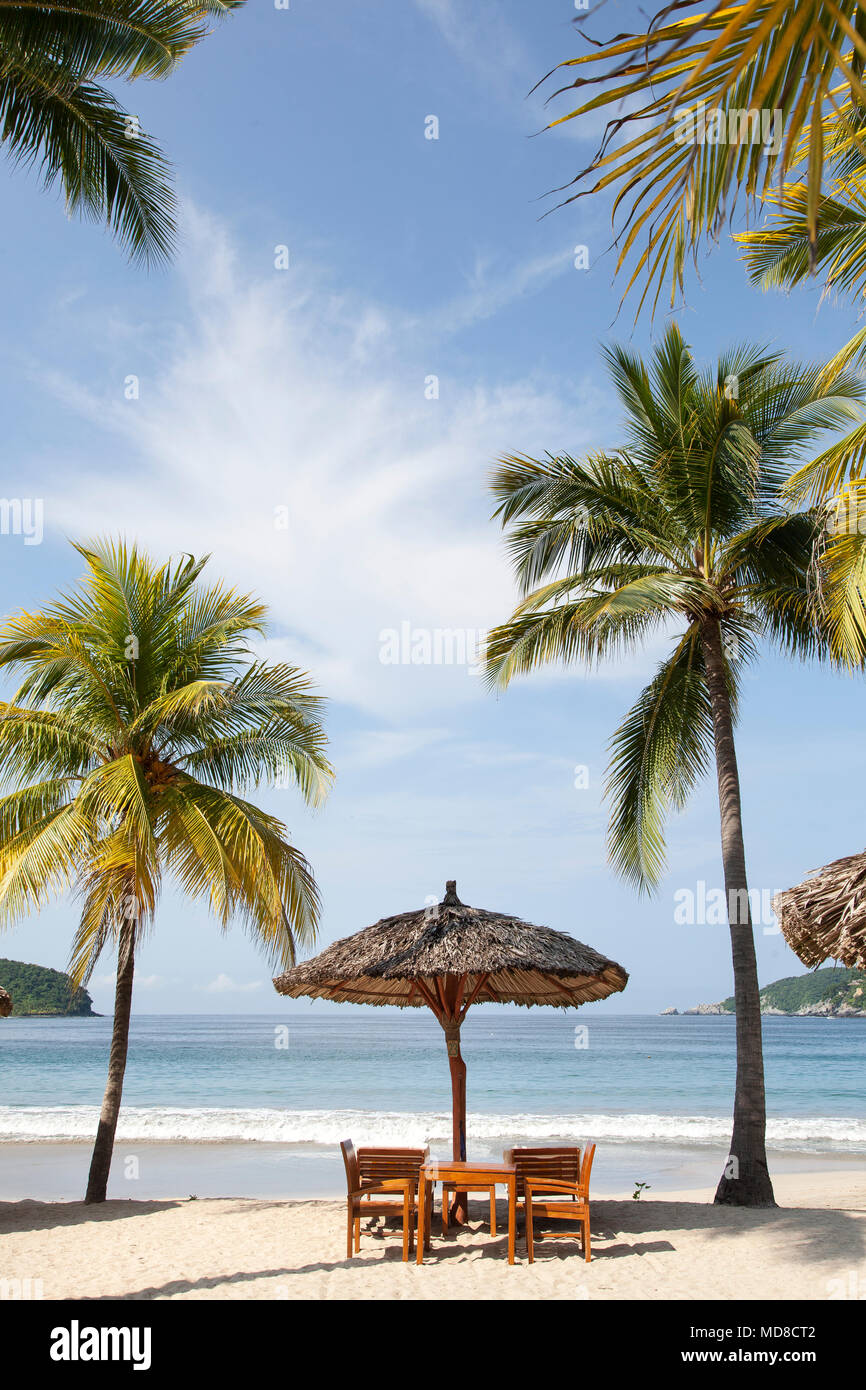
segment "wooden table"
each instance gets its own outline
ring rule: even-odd
[[[515,1165],[498,1162],[470,1162],[463,1160],[431,1160],[421,1165],[418,1201],[418,1222],[416,1263],[420,1265],[423,1261],[427,1204],[427,1183],[445,1181],[458,1184],[458,1189],[464,1184],[467,1189],[493,1186],[497,1184],[508,1186],[509,1215],[508,1220],[508,1262],[513,1265],[515,1260],[516,1169]]]

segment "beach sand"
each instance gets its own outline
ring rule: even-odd
[[[497,1237],[488,1235],[484,1202],[472,1203],[470,1227],[444,1238],[436,1215],[432,1249],[422,1267],[403,1263],[397,1229],[362,1234],[361,1255],[345,1259],[345,1205],[338,1202],[223,1199],[106,1202],[103,1206],[27,1201],[0,1203],[3,1296],[128,1299],[627,1299],[797,1299],[866,1298],[866,1175],[862,1171],[787,1175],[776,1179],[777,1210],[753,1211],[713,1207],[709,1191],[665,1195],[665,1200],[600,1199],[593,1203],[593,1260],[586,1265],[574,1240],[539,1241],[534,1265],[528,1266],[520,1226],[515,1267],[506,1263],[506,1204],[500,1201]]]

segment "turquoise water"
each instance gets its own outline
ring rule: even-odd
[[[445,1151],[450,1137],[450,1083],[442,1031],[433,1019],[418,1011],[359,1010],[348,1013],[285,1012],[268,1016],[149,1016],[134,1018],[119,1138],[142,1144],[249,1141],[329,1149],[348,1132],[359,1142],[426,1142]],[[611,1143],[718,1145],[728,1137],[734,1081],[734,1020],[726,1017],[577,1016],[569,1013],[477,1010],[463,1026],[463,1051],[468,1069],[469,1139],[475,1154],[485,1156],[512,1141],[550,1141],[588,1133]],[[764,1021],[770,1145],[776,1149],[866,1155],[866,1020],[768,1017]],[[111,1020],[103,1019],[6,1019],[0,1032],[0,1140],[75,1141],[91,1138],[104,1084]]]

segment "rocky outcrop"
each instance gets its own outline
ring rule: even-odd
[[[809,972],[803,975],[786,977],[763,987],[760,991],[761,1014],[790,1017],[798,1016],[842,1018],[866,1018],[866,976],[862,971],[834,966]],[[703,1004],[683,1011],[689,1015],[733,1015],[735,1011],[735,997],[731,996],[715,1004]],[[677,1010],[669,1007],[664,1013],[675,1014]]]
[[[866,1017],[866,1010],[857,1008],[846,1002],[837,1005],[829,1000],[824,1000],[817,1003],[805,1006],[796,1011],[796,1016],[835,1017]],[[778,1010],[774,1012],[782,1012]]]
[[[671,1006],[661,1011],[660,1016],[678,1016],[679,1012],[677,1008]]]
[[[799,1008],[794,1011],[786,1010],[764,1003],[761,1008],[762,1015],[787,1017],[803,1016],[844,1018],[849,1017],[866,1017],[866,1009],[858,1009],[846,1002],[837,1004],[830,1000],[825,1000]],[[704,1004],[685,1010],[684,1015],[716,1015],[729,1014],[734,1011],[721,1003],[715,1004]],[[664,1013],[676,1013],[676,1009],[667,1009]]]

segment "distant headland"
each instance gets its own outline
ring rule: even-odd
[[[68,975],[59,971],[34,964],[0,958],[0,988],[8,992],[12,1000],[11,1016],[98,1017],[92,1007],[92,1000],[87,990],[81,987],[74,987]]]
[[[866,1017],[866,973],[856,968],[828,967],[798,976],[786,977],[764,987],[760,992],[762,1014],[771,1015],[831,1017]],[[718,1003],[701,1005],[681,1011],[687,1015],[718,1015],[735,1013],[733,996]],[[664,1016],[681,1014],[676,1008],[671,1007],[661,1011]]]

